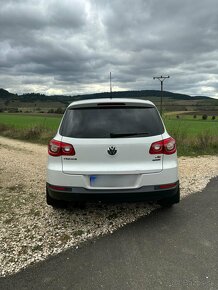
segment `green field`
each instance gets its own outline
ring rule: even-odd
[[[165,116],[164,120],[166,127],[170,135],[176,139],[178,146],[179,155],[187,155],[210,154],[218,154],[218,118],[211,120],[211,117],[203,121],[201,116],[197,116],[195,120],[192,115],[181,115],[178,119],[175,115]],[[59,125],[62,116],[43,114],[39,115],[21,114],[0,113],[0,135],[39,143],[46,144],[54,135]]]
[[[50,139],[54,136],[56,132],[60,122],[62,115],[57,116],[45,114],[41,115],[20,114],[16,114],[0,113],[0,135],[17,139],[25,140],[36,143],[47,144]]]
[[[184,117],[183,119],[179,119],[173,118],[164,120],[166,126],[169,132],[181,131],[186,132],[187,135],[191,136],[195,136],[202,133],[206,132],[210,132],[211,134],[215,136],[215,135],[218,136],[218,119],[216,120],[210,120],[194,119],[186,118]]]
[[[0,124],[4,124],[8,126],[11,126],[18,129],[24,129],[38,126],[47,128],[52,130],[56,130],[57,129],[61,119],[61,116],[43,115],[39,115],[19,114],[15,114],[1,113],[0,116]]]
[[[56,131],[59,125],[62,116],[45,115],[45,114],[41,115],[19,114],[14,114],[0,113],[0,124],[4,124],[7,126],[13,127],[17,129],[23,129],[36,127],[40,126],[48,129]],[[215,120],[208,119],[203,121],[198,115],[196,119],[189,115],[184,115],[178,119],[174,116],[164,118],[165,124],[169,132],[182,131],[186,132],[187,135],[196,135],[203,132],[207,131],[211,131],[211,134],[218,135],[218,118]]]

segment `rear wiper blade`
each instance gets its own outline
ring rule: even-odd
[[[113,138],[123,137],[134,136],[142,136],[150,134],[147,132],[133,132],[131,133],[110,133],[110,137]]]

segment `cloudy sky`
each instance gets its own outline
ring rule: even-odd
[[[0,87],[16,93],[35,92],[50,94],[78,94],[100,92],[109,90],[109,73],[112,71],[113,91],[127,90],[160,89],[160,84],[158,80],[153,80],[152,76],[171,75],[164,83],[165,90],[193,95],[206,95],[218,98],[218,15],[217,0],[118,0],[0,0]]]

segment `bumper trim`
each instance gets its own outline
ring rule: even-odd
[[[97,189],[88,189],[80,187],[70,187],[64,186],[65,191],[60,191],[52,189],[53,185],[46,183],[46,189],[50,197],[58,200],[73,201],[92,201],[90,200],[101,201],[108,200],[113,201],[117,200],[122,201],[157,201],[169,197],[176,195],[179,189],[179,181],[175,181],[176,186],[172,188],[160,189],[159,185],[151,186],[144,186],[140,188],[134,189],[118,189],[120,190],[114,189],[105,190]]]

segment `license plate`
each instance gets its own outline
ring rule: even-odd
[[[97,176],[90,176],[90,186],[94,186]]]
[[[134,187],[136,183],[138,175],[91,175],[89,178],[91,187]]]

